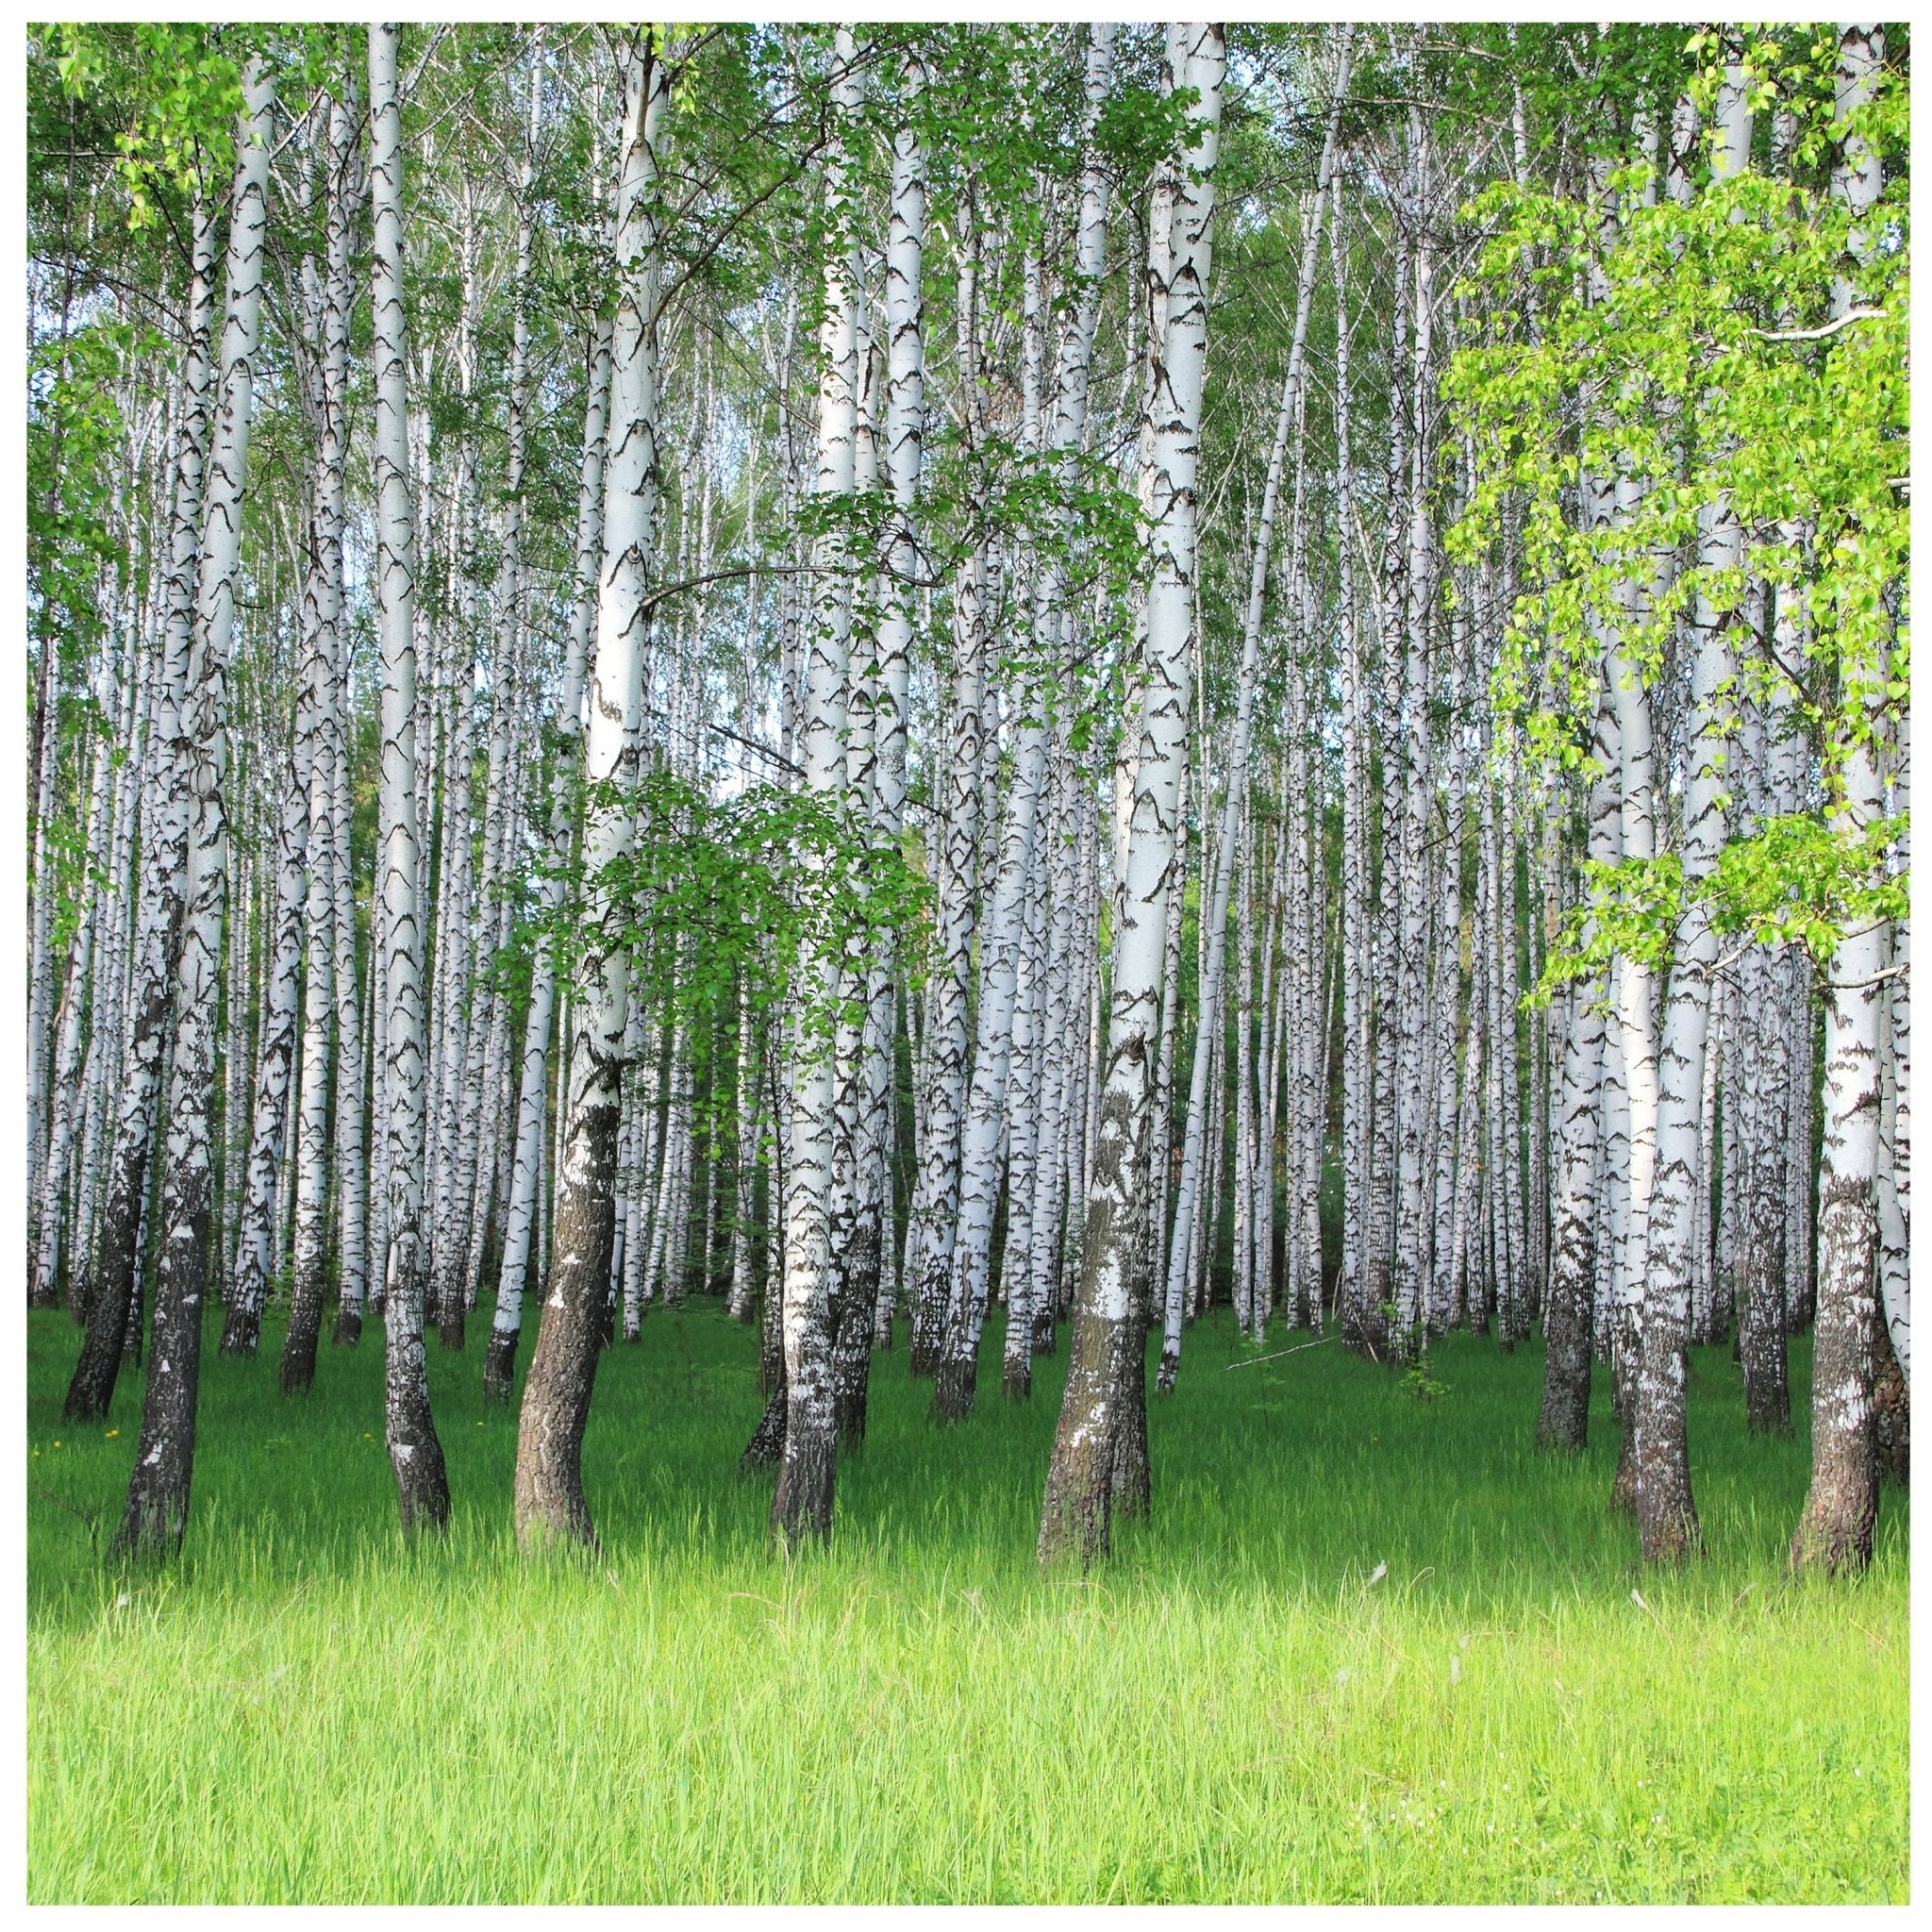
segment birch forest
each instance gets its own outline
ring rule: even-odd
[[[520,1548],[603,1546],[586,1427],[688,1310],[742,1326],[738,1470],[788,1554],[831,1540],[886,1379],[918,1381],[929,1429],[985,1443],[1046,1400],[1058,1419],[1027,1480],[1041,1564],[1099,1565],[1133,1520],[1171,1534],[1159,1408],[1224,1365],[1359,1357],[1424,1407],[1456,1362],[1534,1357],[1513,1426],[1557,1458],[1615,1443],[1598,1496],[1648,1566],[1703,1551],[1685,1363],[1699,1353],[1762,1454],[1808,1426],[1809,1493],[1776,1531],[1791,1569],[1860,1572],[1907,1448],[1909,1374],[1908,30],[1902,25],[1064,25],[42,26],[27,36],[25,1285],[58,1356],[64,1426],[123,1431],[101,1556],[176,1553],[212,1431],[203,1365],[235,1357],[272,1434],[300,1443],[359,1351],[381,1355],[380,1397],[355,1419],[386,1450],[403,1530],[434,1538],[465,1507],[508,1522]],[[511,1484],[464,1495],[440,1398],[450,1357],[516,1440]]]

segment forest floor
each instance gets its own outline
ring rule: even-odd
[[[602,1557],[523,1563],[508,1530],[517,1412],[482,1404],[480,1327],[463,1355],[430,1346],[430,1379],[457,1508],[447,1544],[405,1549],[382,1438],[380,1327],[352,1353],[325,1348],[311,1398],[277,1394],[278,1318],[253,1362],[206,1355],[192,1523],[176,1570],[104,1569],[138,1434],[140,1377],[125,1380],[109,1423],[71,1436],[57,1420],[78,1334],[61,1312],[28,1317],[28,1889],[33,1901],[1899,1900],[1908,1888],[1908,1544],[1902,1491],[1885,1491],[1874,1568],[1851,1584],[1790,1583],[1781,1559],[1807,1486],[1808,1343],[1793,1346],[1794,1439],[1751,1441],[1727,1350],[1695,1351],[1689,1380],[1693,1472],[1708,1555],[1674,1576],[1639,1572],[1633,1525],[1607,1507],[1617,1441],[1601,1371],[1588,1453],[1554,1460],[1532,1448],[1542,1351],[1457,1336],[1432,1352],[1433,1401],[1333,1342],[1250,1367],[1225,1310],[1189,1332],[1177,1393],[1151,1406],[1154,1521],[1118,1534],[1114,1560],[1090,1577],[1040,1575],[1032,1553],[1066,1356],[1041,1361],[1029,1405],[1000,1400],[994,1320],[974,1417],[940,1431],[899,1348],[874,1361],[870,1441],[841,1464],[834,1546],[788,1565],[766,1549],[770,1475],[740,1481],[735,1461],[758,1414],[755,1339],[709,1302],[647,1315],[642,1341],[603,1363],[585,1456]]]

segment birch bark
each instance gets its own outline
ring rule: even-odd
[[[632,787],[641,753],[643,673],[649,623],[647,594],[656,557],[658,473],[657,143],[669,95],[667,67],[652,28],[626,51],[621,171],[614,250],[619,273],[611,357],[610,441],[605,472],[602,553],[585,754],[583,950],[573,976],[571,1047],[559,1108],[564,1142],[554,1218],[554,1255],[521,1410],[513,1507],[518,1541],[526,1548],[553,1540],[595,1542],[581,1485],[581,1452],[608,1295],[623,1050],[628,1020],[629,959],[608,869],[627,857],[634,841]]]
[[[597,610],[613,338],[611,319],[600,316],[591,333],[575,533],[575,597],[556,722],[559,740],[553,765],[549,847],[541,901],[545,920],[554,921],[562,908],[578,784],[585,668]],[[531,997],[523,1045],[512,1184],[491,1339],[483,1365],[486,1399],[508,1400],[528,1271],[540,1171],[542,1165],[551,1039],[556,1008],[557,960],[553,945],[540,945],[533,962]]]
[[[445,1529],[450,1497],[441,1448],[430,1411],[424,1352],[423,1274],[420,1260],[425,1111],[422,907],[419,888],[416,517],[410,473],[404,279],[404,225],[397,66],[400,27],[384,22],[369,32],[371,144],[370,183],[375,232],[372,288],[375,398],[375,452],[376,499],[375,607],[382,662],[380,710],[381,836],[377,884],[382,904],[383,1004],[378,1008],[385,1094],[386,1250],[379,1260],[385,1291],[385,1431],[404,1530]]]
[[[1145,682],[1122,926],[1116,938],[1099,1145],[1087,1212],[1079,1299],[1067,1385],[1047,1485],[1039,1549],[1042,1561],[1077,1553],[1084,1561],[1107,1554],[1113,1508],[1143,1514],[1149,1504],[1140,1290],[1130,1274],[1146,1247],[1141,1221],[1152,1103],[1150,1051],[1159,1008],[1168,887],[1176,838],[1178,795],[1187,745],[1200,408],[1205,366],[1214,184],[1226,53],[1219,25],[1170,26],[1166,71],[1170,85],[1193,91],[1188,116],[1198,138],[1186,158],[1162,169],[1153,217],[1162,245],[1149,244],[1149,291],[1165,327],[1150,344],[1152,383],[1146,410],[1153,570],[1146,595]]]
[[[350,258],[356,122],[344,101],[331,103],[328,125],[326,267],[322,315],[320,409],[308,594],[312,603],[314,698],[318,741],[311,759],[305,924],[306,952],[295,1223],[289,1321],[281,1363],[281,1387],[289,1393],[311,1383],[324,1296],[328,1036],[332,1010],[336,1010],[337,869],[348,867],[348,825],[335,811],[344,789],[336,768],[344,749],[341,625],[347,358],[352,290]],[[354,983],[352,949],[342,966]]]
[[[192,751],[191,721],[184,717],[201,533],[203,474],[209,426],[209,342],[213,312],[215,210],[199,197],[192,211],[192,260],[176,427],[161,658],[146,769],[139,891],[126,1005],[127,1043],[116,1106],[112,1155],[106,1186],[87,1332],[62,1409],[69,1422],[92,1420],[108,1413],[134,1309],[157,1106],[168,1047],[174,974],[183,898]]]
[[[192,764],[190,833],[176,992],[173,1080],[161,1208],[162,1236],[141,1438],[116,1547],[129,1553],[177,1554],[185,1528],[192,1473],[212,1175],[209,1122],[219,1012],[222,922],[227,872],[226,767],[226,673],[233,630],[266,235],[266,192],[275,97],[258,61],[245,72],[228,249],[228,290],[221,358],[220,398],[204,490],[205,528],[196,575],[193,631],[184,686]]]
[[[830,1012],[840,993],[840,954],[836,945],[815,950],[808,937],[801,942],[797,972],[801,999],[794,1022],[785,1224],[782,1321],[786,1382],[785,1432],[771,1515],[773,1538],[784,1544],[830,1536],[836,1454],[827,1211],[835,1155],[834,1068],[824,1042],[811,1032],[812,1014]],[[861,101],[856,42],[843,26],[835,37],[831,93],[837,136],[825,180],[828,222],[819,387],[817,498],[837,501],[854,492],[859,367],[857,304],[856,201],[849,147]],[[846,782],[844,745],[852,596],[846,534],[835,525],[816,541],[812,632],[808,641],[800,748],[807,787],[836,806]]]
[[[1881,1047],[1890,988],[1878,977],[1889,966],[1890,934],[1881,922],[1845,935],[1832,958],[1826,1001],[1823,1094],[1824,1145],[1820,1170],[1812,1389],[1812,1471],[1809,1491],[1790,1548],[1792,1569],[1862,1570],[1870,1563],[1877,1506],[1874,1445],[1874,1383],[1880,1237],[1876,1180],[1882,1105]],[[1874,731],[1866,731],[1842,755],[1841,792],[1827,807],[1828,823],[1840,837],[1856,838],[1882,815],[1885,800]],[[1883,27],[1856,22],[1840,27],[1836,97],[1840,125],[1871,97],[1885,52]],[[1842,134],[1832,177],[1832,193],[1860,216],[1875,204],[1882,185],[1880,161],[1860,136]],[[1850,306],[1850,288],[1841,282],[1834,291],[1833,309],[1842,315]],[[1882,719],[1866,721],[1882,733]]]
[[[1290,443],[1301,425],[1306,375],[1307,340],[1323,236],[1323,219],[1336,167],[1341,116],[1348,90],[1353,49],[1353,28],[1338,27],[1337,71],[1315,190],[1307,212],[1293,330],[1253,541],[1228,779],[1219,832],[1212,906],[1206,918],[1208,952],[1202,980],[1181,1165],[1165,1279],[1162,1386],[1174,1382],[1169,1359],[1179,1360],[1184,1267],[1192,1236],[1208,1127],[1207,1104],[1208,1048],[1222,1024],[1228,896],[1235,867],[1235,847],[1244,805],[1273,541]]]

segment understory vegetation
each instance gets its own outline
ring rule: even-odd
[[[331,1351],[298,1411],[248,1362],[208,1355],[194,1515],[176,1568],[102,1566],[134,1449],[132,1429],[67,1431],[58,1415],[78,1338],[63,1314],[29,1317],[29,1892],[34,1901],[237,1900],[1903,1900],[1907,1883],[1908,1543],[1905,1510],[1882,1510],[1873,1568],[1857,1582],[1790,1578],[1785,1544],[1808,1475],[1808,1341],[1792,1342],[1793,1438],[1750,1439],[1728,1348],[1691,1349],[1687,1400],[1707,1558],[1674,1574],[1639,1569],[1636,1528],[1606,1504],[1617,1441],[1602,1377],[1589,1449],[1558,1459],[1533,1448],[1541,1347],[1452,1334],[1430,1352],[1431,1400],[1333,1341],[1261,1361],[1221,1308],[1192,1331],[1193,1372],[1149,1411],[1158,1530],[1124,1524],[1104,1573],[1040,1573],[1033,1544],[1066,1356],[1039,1361],[1034,1398],[937,1431],[901,1352],[877,1362],[867,1445],[846,1464],[833,1544],[788,1565],[768,1553],[769,1481],[730,1474],[758,1407],[754,1336],[702,1301],[649,1317],[644,1346],[609,1353],[585,1441],[585,1477],[604,1541],[595,1557],[519,1558],[508,1522],[516,1411],[486,1406],[462,1356],[429,1353],[454,1499],[449,1539],[404,1544],[382,1441],[379,1354]]]

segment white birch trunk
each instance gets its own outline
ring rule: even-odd
[[[1832,958],[1826,1000],[1812,1389],[1812,1470],[1810,1489],[1790,1549],[1793,1569],[1820,1565],[1831,1572],[1862,1570],[1871,1559],[1877,1504],[1874,1457],[1874,1355],[1881,1240],[1877,1181],[1882,1113],[1882,1046],[1890,992],[1886,981],[1891,935],[1883,922],[1845,934]],[[1879,819],[1886,804],[1876,741],[1883,718],[1868,715],[1869,732],[1846,748],[1826,822],[1840,838],[1857,838]],[[1836,100],[1840,123],[1869,100],[1885,50],[1882,25],[1846,23],[1840,30]],[[1833,170],[1832,192],[1860,215],[1875,205],[1881,187],[1881,164],[1862,138],[1845,136]],[[1850,289],[1841,282],[1834,291],[1833,308],[1840,315],[1850,308]]]
[[[1116,936],[1100,1141],[1087,1212],[1079,1299],[1066,1392],[1047,1486],[1040,1542],[1041,1560],[1077,1551],[1084,1559],[1107,1554],[1113,1507],[1143,1514],[1149,1502],[1141,1322],[1145,1294],[1130,1275],[1146,1248],[1143,1224],[1153,1095],[1150,1058],[1161,994],[1166,913],[1187,746],[1200,412],[1206,357],[1214,183],[1226,54],[1218,25],[1169,28],[1167,70],[1172,85],[1194,91],[1188,113],[1197,136],[1185,165],[1164,167],[1157,189],[1147,285],[1165,329],[1150,344],[1151,384],[1144,423],[1149,452],[1143,494],[1151,512],[1152,576],[1146,594],[1145,684],[1122,925]]]
[[[383,1005],[377,1008],[385,1093],[386,1250],[378,1260],[385,1290],[385,1426],[404,1531],[445,1528],[450,1504],[441,1449],[429,1408],[423,1335],[423,1274],[420,1263],[425,1113],[424,938],[419,883],[416,515],[411,485],[405,311],[401,142],[396,65],[400,29],[381,23],[369,31],[371,144],[370,182],[375,231],[372,287],[375,396],[375,450],[376,499],[375,609],[382,665],[380,703],[380,838],[376,885],[382,904]]]
[[[810,1009],[826,1010],[840,991],[840,956],[836,945],[815,948],[808,938],[801,942],[797,972],[800,1005],[794,1024],[786,1194],[782,1316],[786,1389],[785,1435],[771,1517],[774,1537],[785,1543],[829,1536],[836,1456],[827,1213],[835,1156],[834,1066],[808,1028]],[[857,304],[856,198],[848,178],[848,143],[860,104],[856,43],[848,28],[836,33],[830,94],[838,135],[826,168],[825,200],[830,215],[822,328],[815,497],[834,500],[853,494],[857,451],[859,365]],[[807,643],[800,743],[805,787],[836,807],[846,783],[843,742],[852,596],[846,536],[834,527],[817,541],[811,632]]]
[[[629,1022],[629,958],[607,871],[628,856],[634,842],[634,807],[626,794],[636,779],[644,738],[641,710],[659,490],[658,319],[658,133],[668,106],[668,74],[654,30],[646,28],[626,52],[624,129],[615,247],[620,282],[612,339],[608,451],[605,469],[602,550],[585,756],[583,948],[574,979],[568,1055],[558,1104],[564,1143],[555,1209],[555,1250],[521,1412],[513,1507],[519,1542],[595,1540],[580,1480],[582,1441],[608,1301],[624,1044]]]
[[[1208,949],[1201,989],[1181,1165],[1165,1280],[1162,1376],[1171,1387],[1170,1354],[1178,1362],[1183,1269],[1192,1236],[1207,1130],[1206,1086],[1208,1054],[1203,1045],[1215,1038],[1222,1024],[1228,895],[1244,802],[1274,532],[1290,442],[1302,423],[1307,330],[1321,250],[1324,210],[1334,176],[1341,112],[1347,93],[1354,30],[1338,27],[1338,69],[1315,192],[1307,211],[1293,331],[1253,541],[1240,665],[1235,728],[1214,872],[1213,904],[1205,920]]]
[[[222,924],[227,874],[226,764],[226,674],[233,631],[266,236],[266,193],[275,94],[258,63],[250,63],[245,77],[227,258],[228,290],[221,355],[219,400],[203,492],[205,525],[196,575],[192,638],[184,685],[184,734],[192,747],[190,829],[175,1005],[175,1034],[162,1197],[163,1232],[141,1438],[117,1545],[129,1553],[175,1554],[185,1528],[193,1462],[203,1301],[208,1278],[211,1166],[210,1115],[219,1017]]]

